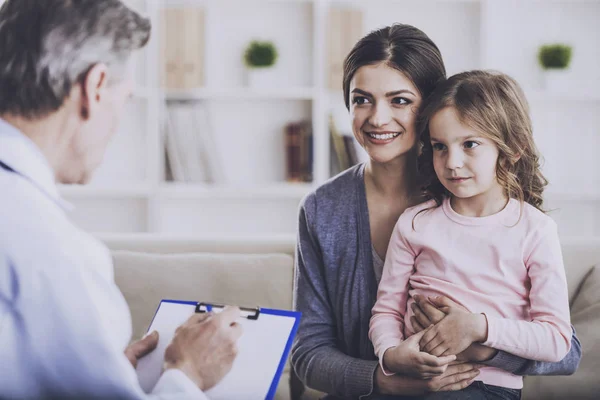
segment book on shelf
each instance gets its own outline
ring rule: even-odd
[[[168,101],[166,108],[164,129],[165,145],[167,165],[166,164],[167,179],[171,178],[173,181],[186,182],[225,183],[226,179],[223,173],[223,164],[214,140],[208,110],[202,102],[190,102]]]
[[[328,20],[327,43],[327,66],[328,88],[335,90],[341,90],[343,78],[343,63],[346,56],[351,50],[356,42],[360,40],[364,33],[363,28],[363,12],[355,8],[340,6],[333,6],[329,11]]]
[[[205,13],[203,8],[197,7],[167,7],[162,9],[162,22],[163,26],[161,40],[161,49],[163,64],[161,68],[162,84],[165,89],[192,89],[204,86],[204,41]]]
[[[289,182],[311,182],[313,178],[313,146],[312,123],[309,121],[300,121],[287,124],[284,131],[285,135],[286,173],[286,180]]]
[[[330,143],[330,172],[332,176],[337,174],[361,162],[357,150],[357,143],[353,136],[347,135],[340,133],[336,126],[334,118],[331,114],[329,117]]]

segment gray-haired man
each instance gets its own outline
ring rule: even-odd
[[[101,161],[108,142],[115,130],[132,89],[131,53],[145,45],[150,36],[150,23],[117,0],[7,0],[0,9],[0,370],[0,398],[86,398],[136,399],[148,397],[139,386],[134,368],[137,359],[156,347],[158,336],[154,334],[127,347],[131,334],[131,320],[127,305],[114,282],[111,258],[106,247],[72,225],[67,216],[55,182],[85,183]],[[230,308],[215,316],[194,316],[179,329],[165,353],[164,373],[149,397],[174,399],[205,398],[202,391],[215,385],[231,367],[241,329],[235,322],[239,315],[239,309]]]

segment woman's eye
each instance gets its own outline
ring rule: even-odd
[[[360,96],[355,96],[353,99],[353,103],[359,105],[367,104],[369,101],[366,97]]]
[[[396,97],[392,99],[392,103],[394,104],[403,105],[410,104],[411,102],[411,101],[403,97]]]
[[[467,149],[472,149],[478,146],[480,144],[474,141],[467,141],[464,143],[464,147]]]
[[[436,151],[443,151],[445,149],[445,145],[444,145],[440,143],[433,143],[432,146],[433,150]]]

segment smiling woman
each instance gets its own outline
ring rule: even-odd
[[[378,365],[372,345],[368,337],[368,326],[387,247],[395,222],[405,209],[421,202],[416,168],[417,150],[416,122],[418,109],[422,99],[430,94],[437,83],[445,78],[445,70],[439,50],[423,32],[409,25],[395,25],[371,33],[357,43],[345,61],[343,85],[345,102],[351,116],[354,136],[370,157],[368,161],[338,175],[305,198],[300,209],[297,273],[295,292],[296,308],[304,313],[294,347],[292,359],[297,375],[309,386],[339,398],[357,398],[371,394],[419,395],[431,390],[455,390],[464,387],[478,373],[472,364],[464,364],[444,368],[446,372],[435,379],[425,380],[403,376],[384,376]]]

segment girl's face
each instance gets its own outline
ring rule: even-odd
[[[453,107],[446,107],[435,113],[429,123],[430,138],[433,151],[433,162],[436,175],[445,188],[452,193],[457,200],[480,200],[484,201],[500,199],[504,199],[504,191],[497,179],[496,166],[499,154],[498,148],[494,142],[461,122],[459,116]]]
[[[366,151],[372,161],[380,163],[387,163],[405,154],[415,148],[417,139],[416,132],[416,123],[417,111],[421,102],[421,96],[411,80],[406,77],[403,73],[384,64],[364,66],[357,70],[350,83],[350,112],[352,119],[353,134],[357,140]]]

